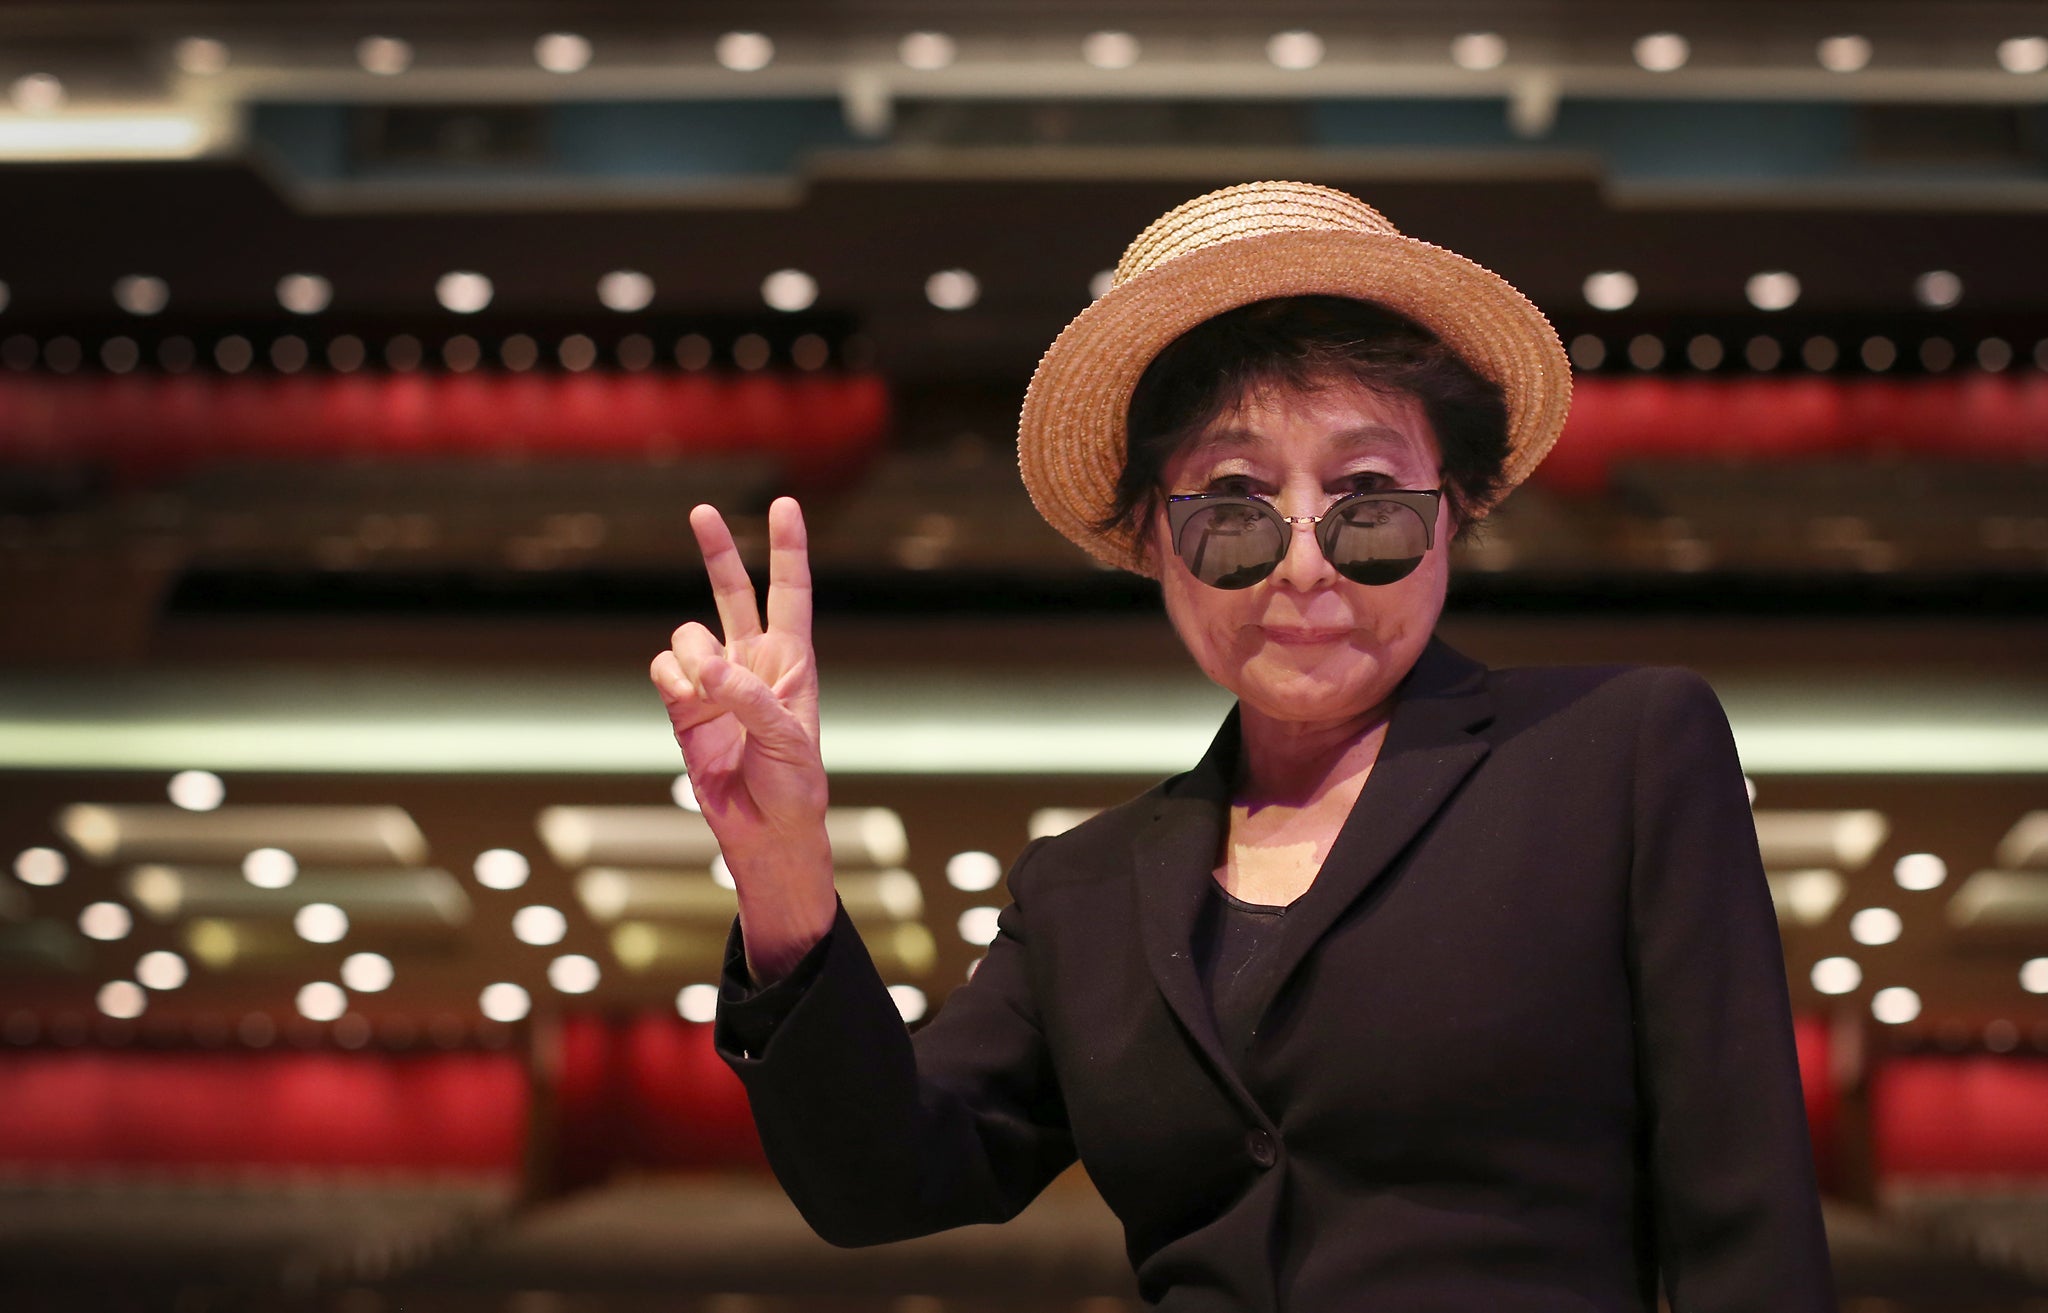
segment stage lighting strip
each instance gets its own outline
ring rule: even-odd
[[[0,770],[203,770],[245,772],[619,774],[676,772],[682,763],[654,693],[637,673],[600,681],[538,676],[453,676],[441,671],[155,671],[129,682],[90,682],[57,674],[19,674],[0,679]],[[1200,678],[1088,674],[1067,679],[886,676],[857,671],[826,680],[822,744],[829,770],[843,774],[970,774],[1159,776],[1186,768],[1202,753],[1231,700]],[[1831,684],[1724,680],[1721,687],[1746,769],[1755,774],[2048,774],[2048,686],[1992,682],[1866,682],[1846,677]]]

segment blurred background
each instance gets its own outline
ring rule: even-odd
[[[1443,635],[1489,663],[1628,661],[1688,664],[1710,677],[1734,721],[1777,908],[1838,1277],[1848,1311],[2048,1309],[2048,11],[2033,3],[1102,2],[352,3],[0,2],[0,959],[0,1282],[11,1308],[422,1310],[1136,1310],[1117,1226],[1077,1170],[1012,1224],[854,1253],[812,1239],[773,1183],[706,1025],[732,898],[645,668],[679,622],[713,617],[685,512],[714,502],[758,562],[771,497],[800,496],[811,525],[839,883],[913,1025],[942,1006],[988,942],[1016,850],[1193,763],[1229,703],[1185,659],[1148,582],[1101,571],[1036,518],[1014,474],[1014,418],[1033,363],[1147,221],[1204,189],[1267,176],[1333,183],[1521,286],[1558,325],[1578,373],[1571,427],[1539,473],[1460,552]]]

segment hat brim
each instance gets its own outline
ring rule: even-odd
[[[1477,372],[1502,388],[1507,406],[1509,453],[1503,471],[1502,493],[1520,483],[1551,448],[1563,426],[1571,395],[1571,367],[1552,325],[1531,302],[1500,276],[1449,250],[1399,234],[1296,229],[1240,238],[1190,251],[1113,287],[1073,319],[1045,352],[1026,392],[1019,427],[1019,473],[1036,507],[1052,526],[1106,565],[1157,578],[1158,571],[1131,530],[1101,531],[1095,525],[1110,512],[1126,454],[1126,416],[1135,384],[1151,361],[1180,335],[1220,313],[1257,301],[1296,295],[1335,295],[1378,303],[1428,328]]]

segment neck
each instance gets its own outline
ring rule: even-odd
[[[1238,800],[1248,806],[1305,806],[1340,783],[1356,779],[1372,767],[1385,734],[1393,698],[1365,712],[1342,721],[1310,723],[1276,720],[1248,705],[1240,704],[1241,739],[1238,758]]]

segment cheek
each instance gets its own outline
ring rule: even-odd
[[[1161,589],[1168,617],[1183,645],[1205,673],[1219,680],[1240,668],[1249,652],[1242,650],[1251,616],[1246,610],[1253,590],[1235,591],[1208,589],[1169,564]]]

